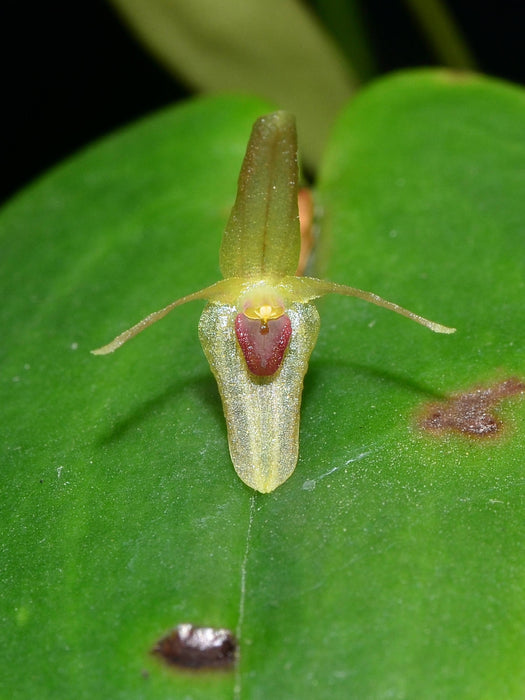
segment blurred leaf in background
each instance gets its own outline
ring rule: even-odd
[[[206,92],[240,92],[263,96],[300,117],[299,138],[302,142],[306,161],[312,165],[317,163],[335,115],[355,90],[357,79],[351,66],[346,63],[336,44],[311,13],[295,0],[224,0],[219,3],[215,0],[202,0],[195,2],[184,0],[112,0],[137,35],[172,72],[198,90]]]
[[[296,0],[246,0],[240,3],[235,0],[201,0],[197,3],[191,0],[111,0],[138,37],[171,72],[201,92],[238,92],[260,95],[297,115],[304,162],[312,168],[317,166],[331,126],[339,110],[362,82],[370,78],[374,64],[362,17],[361,4],[355,0],[301,3]],[[407,5],[439,59],[446,65],[461,68],[473,67],[473,61],[451,16],[439,0],[407,0]]]
[[[523,43],[516,29],[523,24],[523,11],[516,5],[506,6],[504,14],[491,6],[477,6],[474,13],[466,1],[407,0],[403,3],[385,3],[380,0],[328,0],[322,2],[290,0],[273,4],[252,0],[234,7],[229,3],[199,3],[168,0],[151,2],[94,0],[74,6],[64,0],[55,0],[53,14],[37,4],[32,7],[30,23],[20,3],[4,3],[0,9],[0,24],[6,31],[0,50],[7,68],[4,82],[5,129],[9,136],[2,156],[6,177],[0,189],[2,199],[39,172],[82,145],[131,120],[198,91],[234,90],[266,96],[274,105],[291,109],[300,119],[302,148],[311,174],[317,164],[331,124],[344,100],[373,76],[408,66],[440,64],[456,68],[473,67],[472,49],[482,70],[519,81],[523,81]],[[54,20],[55,13],[61,17],[60,27]]]

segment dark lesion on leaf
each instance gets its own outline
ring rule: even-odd
[[[486,387],[477,387],[470,391],[466,391],[452,396],[442,401],[429,404],[423,410],[418,421],[419,427],[426,431],[439,434],[450,431],[459,433],[469,436],[481,438],[498,435],[502,428],[502,422],[493,411],[502,400],[525,393],[525,382],[515,376]]]
[[[182,623],[158,641],[151,653],[156,655],[169,665],[196,670],[202,670],[219,669],[228,670],[233,668],[236,656],[237,643],[232,632],[228,629],[200,626],[195,626],[189,623]]]

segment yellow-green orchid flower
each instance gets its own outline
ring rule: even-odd
[[[320,318],[312,300],[330,292],[356,297],[397,312],[439,333],[453,333],[454,329],[429,321],[372,293],[315,278],[295,276],[300,250],[300,235],[298,213],[298,174],[295,120],[291,114],[279,111],[258,119],[254,125],[240,175],[237,197],[225,230],[220,251],[220,266],[224,279],[206,288],[184,297],[153,313],[93,354],[108,354],[180,305],[196,299],[208,300],[199,323],[200,341],[218,384],[226,419],[231,458],[239,477],[251,488],[264,493],[270,492],[286,481],[295,469],[298,456],[300,407],[304,375],[319,332]]]

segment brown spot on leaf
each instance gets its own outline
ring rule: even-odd
[[[493,411],[502,400],[525,392],[525,383],[518,378],[513,377],[487,387],[478,387],[471,391],[458,394],[438,403],[432,403],[425,408],[419,420],[419,426],[425,430],[438,433],[452,431],[475,437],[485,437],[494,435],[500,431],[502,426],[500,421]]]
[[[234,636],[228,629],[194,626],[188,623],[184,623],[179,625],[167,635],[160,640],[153,649],[153,653],[159,656],[168,664],[193,669],[232,669],[235,660],[236,644]]]

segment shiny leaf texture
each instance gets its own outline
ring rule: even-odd
[[[2,557],[0,612],[5,640],[0,695],[12,698],[304,698],[521,698],[524,692],[523,649],[525,533],[523,472],[525,403],[519,396],[500,405],[503,433],[487,441],[458,435],[428,436],[416,424],[422,406],[451,393],[525,374],[523,198],[525,101],[521,90],[473,76],[417,71],[381,81],[362,93],[337,122],[320,174],[316,194],[322,234],[315,274],[375,292],[458,330],[454,336],[437,335],[373,305],[337,296],[320,300],[321,331],[304,385],[299,464],[291,479],[270,495],[254,494],[236,477],[228,455],[226,432],[216,386],[197,341],[200,301],[181,307],[111,357],[92,357],[89,351],[154,308],[218,279],[218,245],[234,199],[237,176],[252,123],[270,107],[256,100],[221,98],[196,101],[159,114],[113,136],[61,166],[11,202],[0,214],[1,257]],[[183,622],[232,630],[240,640],[241,656],[235,671],[193,673],[165,667],[150,651],[173,627]]]

